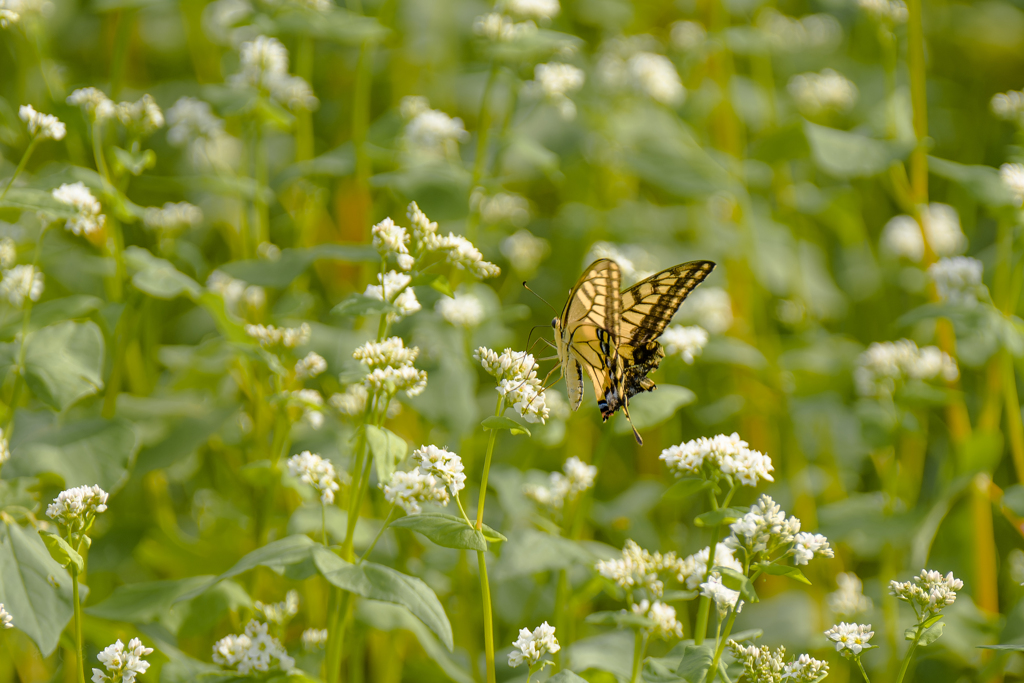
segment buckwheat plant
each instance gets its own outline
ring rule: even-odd
[[[773,651],[765,646],[743,646],[735,641],[729,642],[735,658],[743,664],[745,680],[751,683],[816,683],[827,677],[829,668],[826,662],[812,658],[808,654],[803,654],[791,661],[786,661],[786,648],[781,647]]]
[[[891,595],[911,606],[916,618],[916,624],[905,631],[904,636],[911,644],[904,657],[896,683],[901,683],[906,676],[917,647],[929,645],[941,637],[943,629],[942,618],[942,610],[956,601],[957,593],[964,585],[962,580],[955,578],[951,571],[944,576],[940,572],[932,570],[922,570],[919,575],[906,582],[890,581],[889,587]]]
[[[243,676],[272,671],[289,672],[295,665],[294,659],[290,657],[280,641],[268,632],[269,624],[250,619],[242,634],[229,635],[216,642],[213,647],[212,660],[224,669]]]
[[[868,642],[874,635],[870,624],[865,625],[861,624],[841,622],[823,633],[828,639],[835,643],[836,649],[842,656],[854,662],[867,683],[870,681],[861,661],[861,657],[864,652],[875,647]]]
[[[518,638],[513,644],[514,648],[509,655],[508,662],[511,667],[516,668],[525,663],[529,666],[526,683],[530,683],[532,676],[554,662],[543,659],[544,655],[557,653],[561,648],[555,636],[556,628],[545,622],[531,632],[528,628],[520,629]]]

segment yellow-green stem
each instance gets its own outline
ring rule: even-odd
[[[912,120],[917,145],[910,156],[910,177],[913,200],[919,204],[927,201],[928,193],[927,140],[928,131],[927,114],[926,70],[922,12],[922,0],[907,0],[908,16],[908,64],[912,109]]]
[[[901,668],[895,683],[902,683],[908,670],[920,638],[921,632],[920,625],[914,639],[903,660]]]
[[[635,634],[632,670],[631,683],[637,683],[642,666],[646,640],[642,631],[638,629]]]
[[[1019,482],[1024,482],[1024,424],[1022,420],[1016,382],[1013,359],[1009,352],[1004,350],[1000,352],[1002,364],[1003,378],[1002,382],[1006,412],[1006,429],[1009,439],[1010,448],[1016,474]]]
[[[720,638],[719,636],[714,658],[705,678],[706,683],[713,683],[717,673],[722,653],[723,654],[724,648],[733,626],[738,612],[734,608],[730,613],[724,629],[720,629]]]
[[[865,683],[871,683],[867,673],[864,668],[860,656],[855,659],[858,668],[864,679]]]
[[[482,529],[483,523],[484,507],[490,466],[497,434],[497,430],[493,429],[488,431],[490,431],[481,480],[476,523],[477,530]],[[500,417],[504,408],[504,398],[502,397],[498,399],[495,415]]]
[[[486,671],[486,683],[496,683],[493,629],[492,608],[487,571],[485,551],[478,551],[478,559],[481,588],[485,647]]]
[[[82,632],[82,618],[78,579],[79,573],[73,562],[70,566],[73,586],[74,617],[74,631],[77,657],[76,668],[78,683],[85,683],[84,668],[85,665]]]
[[[30,157],[38,143],[40,138],[34,135],[28,146],[19,163],[0,196],[0,202],[4,199],[17,178],[25,168]]]
[[[710,608],[710,600],[706,595],[701,595],[698,609],[698,613],[693,636],[695,644],[700,645],[705,641]],[[721,531],[720,525],[716,525],[712,530],[711,543],[709,547],[709,557],[703,582],[708,582],[714,562],[714,557]],[[719,506],[714,492],[708,492],[712,510],[718,510]]]
[[[358,560],[357,564],[361,564],[368,557],[379,541],[388,527],[396,509],[394,503],[379,531],[371,543]]]
[[[253,147],[254,177],[256,183],[254,205],[256,216],[256,233],[253,246],[258,248],[261,243],[269,242],[269,206],[264,198],[263,194],[268,185],[268,162],[261,122],[254,121],[255,129]]]

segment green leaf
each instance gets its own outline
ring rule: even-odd
[[[748,602],[758,602],[759,598],[756,593],[752,583],[748,577],[742,573],[729,567],[715,566],[712,570],[721,574],[723,585],[732,590],[739,591],[743,599]]]
[[[714,652],[710,645],[685,645],[683,651],[683,657],[675,673],[690,683],[700,683],[712,664]]]
[[[500,581],[532,575],[542,572],[568,568],[581,565],[591,566],[599,558],[583,543],[533,529],[525,529],[514,534],[503,548],[499,559],[490,575],[493,581]]]
[[[642,430],[657,426],[667,421],[682,407],[693,403],[696,399],[694,392],[682,386],[670,385],[659,385],[655,391],[647,393],[641,393],[629,400],[629,407],[632,421],[637,430]],[[616,434],[630,434],[632,430],[627,420],[623,417],[616,421],[614,428]]]
[[[111,148],[113,155],[113,166],[119,174],[125,171],[136,177],[141,175],[146,170],[154,166],[157,160],[155,152],[150,149],[144,149],[134,153],[115,146]]]
[[[493,430],[500,430],[505,429],[509,430],[512,435],[524,434],[531,435],[529,429],[512,419],[506,416],[493,415],[484,419],[481,423],[484,429]]]
[[[4,200],[0,202],[0,209],[7,208],[44,212],[49,215],[61,219],[72,218],[78,214],[75,209],[53,198],[51,191],[24,187],[12,187],[7,192]]]
[[[563,670],[547,679],[547,683],[586,683],[586,680],[570,670]]]
[[[124,251],[125,261],[134,272],[131,283],[139,290],[156,298],[169,300],[185,294],[196,301],[204,289],[193,279],[177,270],[171,262],[155,256],[145,249],[135,246],[130,246]]]
[[[59,536],[55,534],[41,531],[40,535],[44,542],[52,558],[56,561],[63,567],[68,567],[73,563],[79,573],[84,569],[84,562],[82,557],[69,543]]]
[[[724,524],[729,524],[742,517],[747,513],[747,509],[732,507],[728,507],[703,513],[697,516],[694,520],[695,526],[708,528],[718,526]]]
[[[805,576],[800,569],[794,566],[790,566],[771,563],[773,564],[764,564],[758,565],[764,574],[779,576],[785,576],[805,584],[810,585],[812,584]]]
[[[874,139],[855,133],[817,125],[806,121],[804,127],[806,136],[811,148],[812,155],[819,168],[833,176],[842,179],[873,176],[886,171],[892,163],[906,158],[912,149],[912,145]]]
[[[62,632],[73,616],[72,587],[70,575],[50,555],[38,533],[5,520],[0,527],[0,600],[11,615],[17,628],[30,637],[45,658],[55,650]]]
[[[928,156],[928,169],[931,174],[953,181],[959,184],[981,203],[995,209],[1012,208],[1017,205],[1013,191],[1003,182],[997,169],[982,165],[966,165],[935,157]]]
[[[393,527],[410,529],[423,535],[436,544],[448,548],[484,551],[488,549],[487,543],[508,540],[504,536],[485,525],[483,530],[477,530],[461,518],[441,513],[428,513],[404,516],[390,524]]]
[[[327,259],[348,262],[379,262],[380,256],[371,245],[322,244],[314,247],[302,249],[284,249],[276,260],[260,259],[237,261],[222,265],[219,269],[229,275],[254,285],[273,288],[285,288],[316,261]]]
[[[433,591],[420,579],[405,575],[391,568],[370,562],[363,562],[357,565],[346,562],[328,549],[316,545],[312,552],[317,569],[329,582],[338,587],[364,597],[403,605],[426,625],[441,641],[449,651],[453,651],[453,639],[451,625],[444,610]]]
[[[445,295],[452,298],[454,297],[454,292],[446,276],[439,273],[421,273],[412,279],[411,286],[428,286]]]
[[[353,294],[345,299],[331,310],[331,314],[341,317],[354,317],[375,314],[379,314],[398,311],[397,307],[393,304],[360,294]]]
[[[925,647],[939,639],[942,635],[944,624],[943,622],[938,622],[927,628],[921,636],[919,643],[920,646]]]
[[[378,481],[382,483],[388,483],[395,470],[396,464],[404,459],[408,451],[408,444],[402,439],[387,429],[366,424],[366,438],[372,454],[377,475]]]
[[[1024,652],[1024,644],[998,644],[996,645],[981,645],[975,647],[981,649]]]
[[[328,40],[343,45],[357,46],[367,41],[381,41],[389,35],[390,30],[374,18],[350,12],[332,5],[329,12],[289,11],[281,12],[274,17],[276,33]]]
[[[183,594],[178,597],[175,602],[192,599],[203,593],[215,584],[243,573],[259,566],[265,566],[281,574],[288,567],[302,563],[310,558],[310,548],[317,545],[312,539],[304,535],[293,535],[270,543],[249,553],[240,559],[232,568],[205,584]]]
[[[178,580],[156,581],[128,584],[119,586],[104,600],[83,610],[89,615],[110,620],[140,624],[153,623],[168,614],[179,597],[202,587],[207,588],[215,577],[206,575],[190,577]]]
[[[104,340],[99,328],[93,321],[81,322],[67,321],[38,330],[28,335],[26,342],[25,367],[25,381],[37,398],[56,410],[62,411],[82,398],[98,393],[103,387],[102,372],[104,357]]]
[[[694,494],[712,487],[714,483],[699,477],[694,476],[680,478],[670,487],[664,492],[663,496],[668,499],[675,500],[686,498]]]

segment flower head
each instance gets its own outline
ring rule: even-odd
[[[818,73],[813,72],[797,75],[791,78],[787,88],[802,113],[808,116],[817,116],[831,112],[845,112],[852,108],[858,98],[858,90],[852,82],[832,69],[825,69]]]
[[[422,511],[421,503],[434,502],[446,506],[450,499],[449,490],[442,481],[430,474],[426,474],[419,469],[409,471],[396,471],[387,484],[382,486],[387,501],[400,507],[409,515],[417,514]]]
[[[740,598],[740,593],[725,586],[720,575],[714,574],[705,582],[699,584],[702,595],[714,603],[720,615],[726,614],[730,610],[735,608],[737,612],[741,611],[744,602]]]
[[[93,121],[101,122],[116,115],[116,108],[114,103],[100,90],[94,87],[88,87],[73,91],[66,99],[67,103],[74,106],[80,106]]]
[[[327,364],[325,359],[315,352],[311,351],[296,363],[295,368],[295,374],[297,379],[315,378],[327,370]]]
[[[957,211],[950,205],[939,203],[932,203],[920,207],[921,220],[924,227],[924,235],[933,252],[940,257],[951,256],[962,252],[967,247],[967,240],[962,231],[960,219]]]
[[[679,355],[687,365],[692,365],[696,357],[700,355],[709,338],[708,333],[705,329],[699,326],[692,326],[686,327],[679,325],[672,325],[665,329],[660,339],[667,355]]]
[[[537,364],[532,355],[525,352],[517,353],[508,348],[499,354],[485,347],[479,347],[473,357],[479,361],[486,371],[498,380],[497,392],[505,399],[506,405],[511,405],[523,418],[532,423],[543,422],[549,417],[549,410],[545,404],[545,394],[541,380],[537,376]]]
[[[502,252],[517,272],[527,274],[534,272],[542,260],[546,258],[550,252],[550,245],[546,239],[536,237],[526,229],[518,231],[504,240],[501,246]]]
[[[928,272],[935,284],[938,295],[942,300],[965,306],[976,306],[979,300],[987,299],[987,290],[982,281],[983,265],[980,260],[963,256],[943,258],[929,266]]]
[[[44,274],[33,265],[23,264],[3,271],[3,276],[0,282],[0,297],[5,297],[15,308],[21,308],[24,304],[25,300],[38,301],[44,291]]]
[[[263,616],[266,622],[284,626],[293,617],[298,614],[299,608],[299,595],[297,591],[292,590],[287,593],[284,601],[276,603],[271,603],[267,604],[260,601],[254,601],[254,609]]]
[[[637,588],[645,589],[654,597],[662,597],[664,584],[660,577],[662,573],[677,575],[682,571],[682,564],[675,553],[650,553],[631,540],[627,540],[623,549],[621,557],[613,560],[603,560],[596,563],[595,568],[602,576],[613,581],[626,590]]]
[[[576,114],[576,106],[567,96],[581,89],[585,81],[585,73],[579,68],[569,64],[559,63],[544,63],[535,66],[535,85],[540,91],[544,97],[557,106],[563,119],[572,120]]]
[[[297,328],[289,328],[251,324],[245,326],[245,331],[248,336],[254,339],[264,348],[282,347],[289,349],[308,344],[311,334],[311,328],[308,323],[303,323]]]
[[[917,222],[909,215],[902,214],[894,217],[888,221],[883,229],[881,237],[881,245],[885,251],[896,256],[915,262],[920,262],[924,255],[924,241],[921,229]]]
[[[652,625],[647,629],[651,636],[667,640],[675,638],[683,638],[683,625],[677,618],[675,608],[659,601],[652,602],[645,599],[632,605],[633,614],[651,619]]]
[[[452,297],[444,297],[438,300],[435,309],[439,315],[452,325],[469,328],[476,327],[483,321],[485,312],[481,300],[472,293],[460,293]]]
[[[412,452],[412,456],[422,474],[434,476],[446,486],[452,496],[456,496],[465,486],[466,476],[461,458],[456,454],[432,445],[424,445]]]
[[[328,631],[325,629],[311,629],[304,630],[301,637],[303,648],[307,651],[311,651],[324,648],[328,638]]]
[[[1017,205],[1020,206],[1024,203],[1024,164],[1018,163],[1004,163],[1000,168],[1000,177],[1004,184],[1011,190],[1015,197]]]
[[[321,502],[328,505],[334,503],[334,492],[339,490],[338,478],[334,467],[330,461],[308,451],[303,451],[302,453],[291,456],[287,462],[289,472],[292,476],[299,477],[301,481],[312,486],[320,496]]]
[[[806,565],[816,555],[827,557],[834,557],[834,553],[826,537],[820,534],[813,534],[805,532],[800,532],[795,535],[793,546],[791,550],[796,565]]]
[[[66,134],[66,126],[56,116],[39,113],[30,105],[22,105],[19,109],[19,117],[26,122],[31,135],[44,139],[62,140]]]
[[[403,135],[404,145],[410,150],[424,155],[443,158],[457,154],[459,142],[467,141],[469,137],[460,118],[454,118],[439,110],[427,108],[417,112],[406,126]]]
[[[97,515],[107,510],[108,494],[97,485],[91,486],[80,486],[62,491],[47,508],[47,515],[60,525],[66,527],[74,534],[88,529]]]
[[[120,102],[115,107],[115,115],[123,125],[141,135],[148,135],[165,124],[165,119],[161,109],[148,93],[135,102]]]
[[[483,255],[469,240],[462,236],[451,233],[444,240],[444,247],[448,249],[447,254],[447,261],[460,270],[468,271],[475,277],[482,279],[494,278],[500,274],[500,267],[483,259]]]
[[[785,513],[768,495],[762,495],[744,516],[730,525],[731,535],[724,543],[732,550],[743,549],[751,563],[757,557],[767,557],[776,549],[793,545],[785,554],[793,554],[799,564],[803,564],[816,554],[832,557],[832,552],[826,539],[821,535],[800,534],[800,520],[792,516],[787,518]]]
[[[875,20],[890,25],[902,24],[906,22],[908,17],[908,10],[906,4],[901,0],[858,0],[857,4],[871,17]]]
[[[774,481],[771,473],[774,469],[770,457],[758,451],[750,449],[747,442],[741,439],[737,433],[728,436],[721,434],[711,438],[703,437],[663,450],[659,457],[678,476],[702,476],[712,480],[717,480],[723,475],[734,477],[739,483],[749,486],[756,486],[760,480]]]
[[[144,647],[138,638],[133,638],[126,648],[120,639],[100,652],[97,657],[107,670],[106,674],[101,669],[93,668],[92,683],[133,683],[137,675],[144,674],[151,665],[141,658],[146,655],[152,654],[153,649]]]
[[[722,334],[732,326],[733,316],[731,300],[727,291],[717,287],[702,286],[693,292],[688,298],[680,310],[680,319],[696,322],[699,326],[711,334]]]
[[[493,12],[475,18],[473,29],[475,34],[494,42],[514,42],[537,33],[537,26],[533,21],[515,22],[512,18],[504,14]]]
[[[874,343],[858,357],[854,378],[859,393],[864,396],[886,397],[892,395],[898,385],[908,379],[954,381],[959,375],[958,368],[955,360],[937,347],[931,346],[920,348],[911,340],[904,339],[896,342],[888,342]]]
[[[863,594],[863,588],[861,580],[853,573],[841,573],[836,576],[837,590],[827,596],[828,606],[834,614],[840,616],[852,616],[869,611],[873,605],[871,599]]]
[[[874,634],[870,624],[867,625],[843,622],[825,631],[824,635],[836,644],[836,650],[847,657],[859,657],[864,650],[870,648],[869,642]]]
[[[1,429],[0,432],[0,467],[9,460],[11,456],[8,439]]]
[[[3,603],[0,603],[0,628],[5,629],[10,629],[14,628],[13,619],[12,615],[6,610]]]
[[[682,561],[676,578],[690,590],[697,590],[704,581],[708,573],[708,560],[710,552],[710,547],[706,547],[700,551],[687,557]],[[743,572],[743,565],[735,558],[731,549],[722,542],[716,545],[715,555],[711,568],[718,567],[724,567]],[[721,577],[718,572],[712,570],[710,577]]]
[[[52,192],[52,197],[61,203],[73,207],[78,213],[66,221],[65,227],[75,235],[90,236],[96,233],[103,228],[106,218],[101,212],[102,208],[100,203],[82,182],[77,182],[73,184],[63,184]]]
[[[638,52],[629,58],[626,68],[631,81],[642,93],[662,104],[673,106],[683,103],[686,93],[675,67],[667,57],[652,52]]]
[[[0,239],[0,269],[9,269],[17,262],[17,246],[13,239],[9,237],[4,237]]]
[[[367,285],[364,296],[393,304],[397,310],[391,314],[395,320],[399,320],[421,310],[421,306],[416,297],[414,290],[409,286],[411,282],[411,276],[406,273],[392,270],[384,274],[377,274],[378,285]]]
[[[203,213],[200,208],[187,202],[180,202],[176,203],[168,202],[161,207],[147,207],[144,216],[144,224],[150,228],[165,233],[174,233],[188,227],[199,225],[203,220]]]
[[[547,486],[529,484],[524,486],[524,494],[528,497],[545,506],[558,510],[562,509],[567,501],[572,501],[585,491],[593,487],[597,472],[597,467],[585,463],[574,455],[563,464],[563,473],[555,472],[550,473]]]
[[[743,662],[745,680],[751,683],[815,683],[828,675],[828,663],[812,658],[805,653],[789,663],[785,662],[786,656],[785,648],[781,647],[773,652],[766,646],[757,647],[753,646],[744,647],[731,639],[728,644],[732,648],[735,658]]]
[[[302,409],[302,419],[309,423],[313,429],[320,429],[324,422],[323,407],[324,403],[322,395],[318,391],[311,389],[300,389],[300,390],[283,392],[283,396],[288,404]]]
[[[509,665],[516,668],[525,662],[531,667],[539,662],[545,654],[554,653],[560,651],[560,646],[555,636],[555,628],[550,626],[546,621],[531,632],[527,627],[520,630],[518,639],[513,643],[514,649],[509,655]]]
[[[265,672],[273,670],[289,671],[294,667],[295,663],[278,639],[268,634],[268,624],[252,620],[246,625],[244,634],[232,634],[214,643],[212,658],[214,662],[243,676],[256,672]]]
[[[890,594],[895,596],[899,599],[911,604],[919,615],[922,622],[940,613],[946,607],[954,603],[957,596],[956,591],[962,590],[964,583],[960,580],[955,578],[951,572],[944,576],[939,572],[931,570],[922,570],[920,574],[909,581],[905,582],[889,581]]]

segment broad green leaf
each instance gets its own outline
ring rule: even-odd
[[[504,415],[493,415],[484,419],[481,423],[484,429],[493,430],[501,430],[505,429],[509,430],[512,435],[525,434],[529,436],[531,434],[528,428],[516,421]]]
[[[85,609],[86,614],[101,618],[138,624],[153,623],[169,613],[179,597],[198,588],[208,586],[215,577],[209,576],[195,576],[177,580],[157,581],[127,584],[117,587],[112,594],[102,601]]]
[[[203,289],[195,280],[176,269],[171,262],[155,256],[145,249],[135,246],[130,246],[124,251],[125,261],[134,272],[131,283],[138,289],[158,299],[172,299],[185,294],[194,300],[199,297]]]
[[[211,581],[179,596],[175,602],[191,599],[201,594],[215,584],[243,573],[259,566],[265,566],[279,573],[284,572],[287,567],[301,563],[309,559],[311,547],[316,545],[315,541],[304,535],[293,535],[270,543],[249,553],[239,560],[233,567]]]
[[[794,566],[790,566],[772,563],[774,564],[763,564],[759,566],[764,574],[779,576],[785,576],[805,584],[810,585],[812,584],[805,576],[800,569]]]
[[[676,673],[689,683],[700,683],[711,666],[714,656],[714,652],[711,646],[703,644],[701,645],[684,645],[682,661],[677,668]]]
[[[74,322],[68,321],[40,329],[28,335],[26,342],[25,365],[25,381],[37,398],[56,410],[62,411],[82,398],[98,393],[104,386],[102,375],[104,356],[104,340],[99,328],[94,322]]]
[[[669,385],[659,385],[655,391],[647,393],[641,393],[629,400],[630,413],[633,424],[638,430],[644,430],[661,424],[669,419],[682,407],[691,403],[696,399],[696,395],[691,390],[681,386]],[[614,428],[615,434],[628,434],[632,432],[628,421],[623,417],[616,421]]]
[[[454,292],[447,278],[443,274],[437,273],[424,273],[418,275],[412,279],[411,286],[429,286],[441,293],[449,297],[454,297]]]
[[[874,139],[860,134],[817,125],[806,121],[804,127],[806,136],[811,148],[812,155],[819,168],[835,177],[843,179],[872,176],[886,171],[893,162],[905,159],[912,149],[910,145]]]
[[[68,320],[86,317],[101,308],[104,302],[97,297],[88,295],[73,295],[66,297],[49,300],[33,306],[30,321],[30,331]],[[21,331],[22,317],[12,315],[10,320],[0,326],[0,338],[10,338]]]
[[[586,680],[570,670],[564,670],[555,674],[548,679],[547,680],[548,683],[586,683]]]
[[[667,489],[663,495],[665,498],[676,500],[688,497],[713,486],[713,482],[706,480],[700,477],[692,476],[678,479],[672,486]]]
[[[749,602],[758,602],[759,599],[749,578],[742,573],[729,567],[715,566],[712,570],[721,574],[723,585],[732,590],[739,591],[743,599]]]
[[[354,13],[332,5],[329,12],[287,11],[280,13],[273,18],[277,33],[322,39],[344,45],[359,45],[366,41],[381,41],[389,35],[390,30],[375,18]]]
[[[390,524],[393,527],[410,529],[423,535],[436,544],[447,548],[486,551],[488,547],[487,543],[508,540],[504,536],[485,525],[483,530],[478,530],[459,517],[438,513],[428,513],[404,516]]]
[[[724,524],[729,524],[742,517],[747,513],[746,509],[732,507],[728,507],[703,513],[697,516],[694,520],[695,526],[702,527],[712,527]]]
[[[630,680],[634,643],[633,632],[618,629],[577,641],[570,645],[566,654],[571,665],[574,669],[583,671],[591,668],[613,673],[623,680]]]
[[[354,148],[351,142],[347,142],[312,159],[298,162],[285,169],[277,178],[277,182],[287,184],[299,178],[305,178],[322,176],[333,178],[351,176],[355,169],[355,159]]]
[[[69,206],[54,199],[51,191],[34,188],[22,187],[12,187],[7,192],[4,200],[0,202],[0,209],[8,208],[32,211],[43,212],[55,218],[64,219],[71,218],[77,215],[76,210]]]
[[[303,249],[284,249],[276,260],[257,259],[232,262],[222,265],[219,269],[229,275],[242,280],[250,284],[274,288],[285,288],[317,260],[335,260],[347,262],[379,262],[380,256],[371,245],[322,244],[317,246]]]
[[[113,153],[112,158],[112,165],[118,174],[120,174],[125,171],[136,177],[142,175],[143,172],[155,165],[157,160],[155,152],[149,149],[145,149],[136,153],[114,146],[110,149]],[[153,0],[142,0],[144,2]],[[140,0],[132,0],[137,2]]]
[[[378,481],[384,483],[389,482],[395,470],[396,464],[404,459],[408,451],[408,445],[405,440],[385,428],[368,425],[365,427],[367,442],[373,456]]]
[[[79,573],[84,569],[84,562],[82,557],[69,543],[59,536],[55,534],[46,532],[40,532],[40,535],[44,542],[52,558],[62,566],[66,568],[73,564]]]
[[[582,543],[533,529],[525,529],[512,535],[502,550],[501,555],[490,574],[494,581],[503,580],[582,565],[592,565],[597,558]]]
[[[979,649],[984,649],[1008,651],[1024,652],[1024,644],[1000,644],[996,645],[983,645],[975,646]]]
[[[966,165],[935,157],[928,156],[928,171],[935,175],[958,183],[972,195],[975,199],[993,209],[1013,208],[1018,204],[1013,192],[1000,176],[999,171],[993,167],[981,165]]]
[[[918,644],[924,648],[939,639],[943,633],[944,623],[940,621],[927,627],[921,635]],[[913,641],[916,634],[916,627],[908,629],[905,633],[906,639]]]
[[[426,625],[441,641],[449,651],[453,651],[453,637],[450,623],[444,610],[433,591],[420,579],[403,574],[389,567],[369,562],[350,564],[322,546],[315,546],[312,551],[315,564],[322,575],[333,585],[364,597],[403,605]]]
[[[30,637],[44,656],[49,656],[56,647],[62,632],[73,616],[72,587],[70,575],[50,555],[42,539],[33,529],[21,527],[4,519],[0,527],[0,600],[11,615],[17,628]]]

